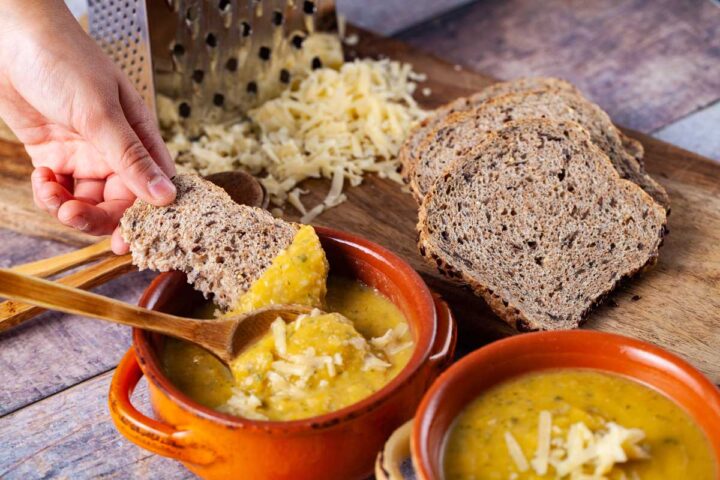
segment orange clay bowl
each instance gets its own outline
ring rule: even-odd
[[[125,355],[115,373],[109,393],[109,405],[112,418],[119,431],[134,443],[152,452],[179,460],[190,470],[204,478],[291,479],[358,479],[368,477],[372,472],[375,456],[393,430],[412,417],[425,391],[449,362],[454,351],[456,336],[454,321],[446,304],[433,296],[418,274],[406,263],[386,249],[361,238],[325,228],[316,228],[329,260],[332,274],[356,279],[378,290],[398,306],[408,321],[416,344],[414,352],[406,368],[384,388],[358,403],[334,412],[309,419],[285,422],[248,420],[221,413],[198,404],[178,390],[164,375],[160,367],[159,353],[163,347],[163,336],[134,329],[133,346]],[[166,312],[179,314],[191,312],[203,303],[202,296],[188,287],[183,274],[172,272],[159,275],[146,290],[139,305]],[[144,373],[148,381],[151,403],[157,419],[152,419],[139,412],[130,402],[131,393]]]
[[[573,331],[530,333],[501,340],[477,350],[462,359],[441,375],[424,397],[416,415],[411,438],[412,460],[419,478],[423,480],[442,479],[442,456],[446,433],[456,417],[466,405],[484,391],[512,377],[547,369],[571,368],[592,369],[622,376],[646,385],[664,394],[686,410],[704,431],[715,453],[716,461],[720,459],[720,391],[704,376],[684,360],[650,344],[626,337],[605,333],[579,330]]]

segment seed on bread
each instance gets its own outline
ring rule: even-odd
[[[500,317],[519,330],[551,330],[573,328],[580,324],[593,306],[615,287],[620,280],[634,274],[655,261],[665,231],[666,211],[634,183],[620,178],[607,156],[591,141],[590,134],[577,123],[533,119],[508,122],[504,127],[486,136],[480,148],[451,165],[436,181],[421,204],[418,227],[420,253],[447,276],[469,284],[475,292],[483,297]]]
[[[223,309],[230,308],[272,262],[279,252],[289,246],[300,226],[274,218],[265,210],[235,203],[224,190],[196,175],[180,174],[172,179],[177,189],[176,201],[166,207],[157,207],[138,199],[124,214],[120,223],[122,236],[130,246],[134,264],[141,269],[150,269],[162,272],[176,270],[186,273],[189,282],[206,296],[213,294],[215,303]]]
[[[427,192],[435,180],[446,167],[467,154],[472,155],[478,151],[478,146],[490,132],[498,130],[510,121],[537,118],[553,119],[560,121],[574,121],[587,129],[593,142],[606,153],[621,176],[636,183],[664,207],[669,208],[669,200],[664,189],[647,174],[640,163],[624,149],[621,135],[605,112],[598,106],[572,91],[565,89],[551,89],[508,94],[491,99],[468,111],[454,113],[446,117],[421,143],[422,154],[410,176],[410,187],[417,199],[421,199]]]

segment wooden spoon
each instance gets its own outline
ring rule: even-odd
[[[267,332],[271,323],[279,317],[288,322],[295,320],[299,315],[311,313],[312,308],[294,305],[277,305],[257,310],[245,315],[228,317],[215,320],[202,320],[176,316],[139,307],[106,297],[39,278],[17,273],[7,269],[0,269],[0,296],[17,300],[40,307],[72,314],[77,314],[152,331],[188,341],[207,349],[227,365],[256,340]]]
[[[110,239],[105,239],[82,249],[53,257],[13,267],[12,270],[18,273],[47,277],[90,262],[98,259],[102,260],[86,269],[72,273],[58,280],[61,284],[79,288],[91,288],[102,284],[133,269],[131,255],[113,256],[110,246]],[[254,176],[242,171],[227,171],[209,175],[204,178],[225,190],[236,203],[265,209],[269,203],[269,197],[261,183]],[[13,327],[39,314],[44,309],[12,300],[0,303],[0,333]]]

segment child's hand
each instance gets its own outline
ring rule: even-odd
[[[61,0],[43,0],[39,1],[7,0],[0,9],[0,115],[25,146],[35,167],[32,177],[32,187],[36,204],[64,224],[94,235],[110,234],[116,226],[125,209],[138,197],[157,205],[166,205],[175,199],[175,188],[169,179],[175,172],[173,162],[163,142],[153,117],[128,79],[83,31]],[[123,253],[127,248],[116,230],[113,236],[113,251]]]

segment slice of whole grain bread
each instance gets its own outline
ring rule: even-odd
[[[180,174],[172,179],[177,188],[177,196],[175,202],[165,207],[156,207],[138,199],[124,214],[120,223],[122,236],[130,246],[134,264],[140,268],[161,271],[179,270],[187,274],[188,282],[207,296],[214,293],[214,302],[223,309],[230,308],[272,262],[279,252],[291,244],[299,226],[275,218],[265,210],[235,203],[224,190],[196,175]]]
[[[550,77],[527,77],[504,82],[494,83],[468,97],[461,97],[437,108],[411,130],[398,155],[402,168],[403,177],[408,180],[419,157],[418,150],[424,138],[440,124],[450,114],[469,110],[489,99],[511,93],[552,88],[577,91],[573,85],[563,80]]]
[[[510,93],[528,92],[538,90],[557,90],[570,92],[582,96],[580,90],[570,83],[562,79],[550,77],[527,77],[508,81],[495,83],[470,96],[456,99],[436,109],[411,130],[398,155],[402,169],[402,176],[408,183],[420,155],[419,149],[424,138],[437,127],[448,116],[453,113],[470,110],[490,99]],[[641,143],[619,131],[620,138],[626,151],[642,165],[644,154],[644,149]]]
[[[476,149],[489,132],[497,130],[510,121],[537,118],[577,122],[588,130],[594,143],[606,153],[621,176],[639,185],[664,207],[669,208],[669,200],[663,187],[648,175],[637,160],[626,152],[618,131],[605,112],[592,102],[569,90],[552,89],[508,94],[487,101],[472,110],[453,113],[438,125],[423,141],[420,148],[421,156],[410,177],[410,187],[417,199],[422,198],[445,168],[459,158]]]
[[[634,183],[620,178],[605,154],[593,143],[587,131],[577,123],[535,119],[508,123],[504,128],[487,136],[476,154],[454,164],[439,178],[421,204],[418,224],[420,253],[445,276],[467,284],[487,301],[498,315],[518,330],[551,330],[573,328],[579,325],[591,309],[624,278],[631,276],[656,260],[665,229],[666,211]]]

